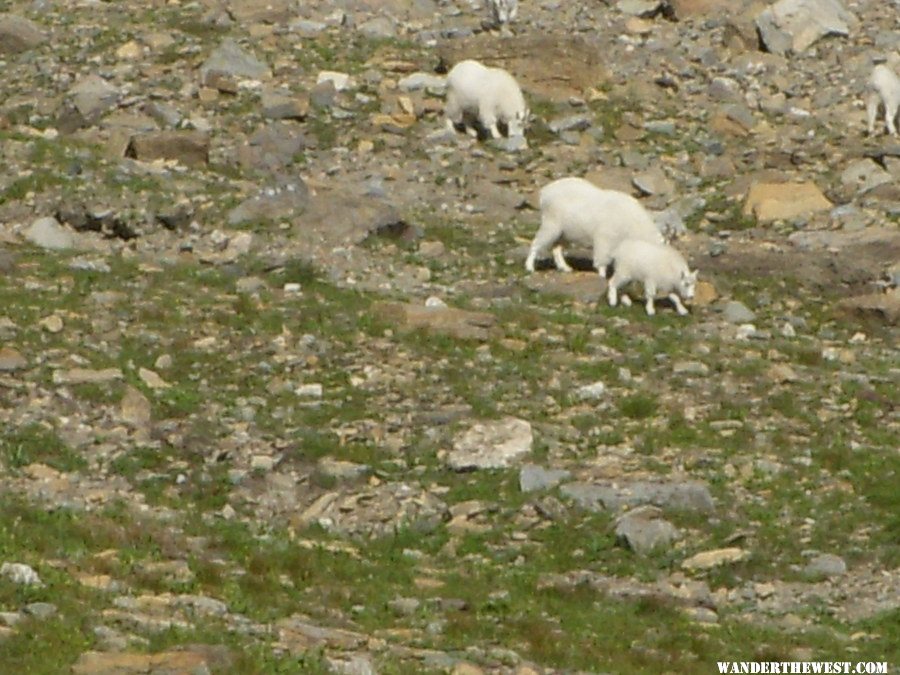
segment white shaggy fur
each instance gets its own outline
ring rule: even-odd
[[[445,113],[448,127],[453,129],[458,125],[464,124],[466,115],[475,115],[482,126],[490,132],[493,138],[500,138],[498,122],[506,123],[509,136],[523,136],[529,113],[522,91],[513,76],[503,69],[488,67],[474,60],[465,60],[454,66],[448,74]],[[471,133],[475,135],[475,130],[471,128]]]
[[[674,304],[679,315],[684,315],[689,312],[680,301],[693,299],[698,272],[690,270],[686,261],[678,251],[669,245],[637,240],[626,240],[617,247],[613,254],[615,270],[608,284],[608,301],[611,306],[617,306],[619,288],[633,281],[640,281],[644,287],[647,315],[655,315],[654,299],[658,294],[667,296]],[[630,297],[622,294],[623,305],[631,305]]]
[[[900,111],[900,77],[896,74],[900,66],[900,54],[894,53],[888,59],[887,63],[875,66],[869,79],[867,87],[868,93],[866,102],[867,110],[867,124],[869,136],[874,134],[876,117],[878,112],[879,104],[883,105],[884,111],[885,123],[888,133],[896,136],[898,134],[895,122]]]
[[[515,20],[518,10],[518,0],[488,0],[488,4],[490,11],[491,19],[494,25],[501,25],[509,23]]]
[[[601,276],[606,277],[606,269],[612,258],[612,252],[619,243],[628,238],[662,244],[663,238],[652,217],[636,199],[622,192],[602,189],[581,178],[570,177],[557,180],[544,187],[540,193],[541,225],[533,240],[525,265],[527,271],[533,272],[536,257],[553,245],[552,255],[558,270],[571,271],[563,256],[561,241],[584,247],[592,247],[593,263]]]

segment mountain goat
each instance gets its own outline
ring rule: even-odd
[[[594,268],[604,277],[616,246],[626,239],[635,239],[662,244],[663,238],[652,217],[636,199],[623,192],[601,189],[584,179],[570,177],[557,180],[544,187],[540,193],[541,224],[533,240],[525,265],[527,272],[533,272],[536,258],[552,246],[552,255],[557,268],[562,271],[572,271],[563,255],[561,242],[565,241],[574,245],[592,248]]]
[[[900,78],[897,73],[900,63],[900,54],[895,52],[888,58],[887,63],[875,66],[867,84],[867,97],[866,101],[868,134],[873,136],[879,104],[884,106],[885,123],[888,133],[896,136],[898,132],[895,122],[900,111]]]
[[[614,272],[609,282],[607,291],[609,304],[615,307],[618,301],[618,289],[632,281],[640,281],[644,287],[647,315],[655,315],[654,300],[658,293],[667,296],[674,304],[679,315],[684,315],[688,313],[681,300],[691,300],[694,295],[698,272],[690,270],[686,261],[678,251],[669,245],[631,239],[622,242],[613,252]],[[626,306],[631,304],[630,298],[623,294],[622,301]]]
[[[506,124],[509,136],[523,136],[529,116],[529,112],[522,92],[514,77],[503,69],[488,67],[474,60],[465,60],[455,65],[448,74],[445,112],[448,128],[455,130],[456,126],[465,125],[467,116],[475,116],[479,124],[496,139],[501,136],[497,123]]]

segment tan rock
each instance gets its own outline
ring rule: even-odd
[[[139,134],[132,138],[128,151],[129,156],[142,161],[151,161],[160,159],[177,161],[187,166],[194,167],[202,166],[208,164],[210,140],[207,134],[195,131],[178,130],[180,131],[167,131]]]
[[[698,307],[703,307],[708,306],[715,302],[720,297],[714,285],[710,281],[699,280],[696,285],[694,297],[691,304]]]
[[[767,370],[767,377],[774,382],[779,384],[795,382],[800,379],[796,372],[787,364],[775,364]]]
[[[829,209],[833,206],[816,185],[810,182],[802,183],[756,183],[751,186],[743,210],[743,215],[753,215],[761,222],[789,219]]]
[[[165,389],[170,387],[171,385],[167,382],[154,371],[144,368],[139,368],[138,374],[141,380],[148,386],[155,390]]]
[[[683,561],[682,566],[684,569],[692,571],[707,570],[721,565],[734,563],[744,560],[749,557],[749,553],[742,549],[735,547],[705,551],[697,554]]]
[[[885,324],[894,326],[900,324],[900,289],[895,288],[886,293],[877,293],[849,298],[840,302],[838,308],[842,313],[864,318],[870,318]]]
[[[18,351],[10,347],[4,347],[0,349],[0,372],[10,372],[22,369],[27,366],[27,361],[23,355]]]
[[[81,368],[74,368],[69,370],[58,370],[54,371],[52,378],[53,383],[58,385],[81,384],[101,384],[123,379],[123,375],[120,369],[116,368],[110,368],[97,370]]]
[[[48,332],[55,334],[61,332],[64,326],[63,321],[58,315],[54,314],[44,318],[40,322],[41,327]]]
[[[384,318],[401,330],[424,330],[430,333],[447,335],[459,339],[487,340],[494,331],[496,317],[490,313],[469,311],[451,307],[429,307],[422,305],[382,302],[374,304],[372,311],[375,315]]]
[[[120,404],[120,416],[123,421],[132,426],[138,428],[144,428],[150,423],[151,417],[151,405],[149,400],[137,389],[129,385],[126,388],[125,393]]]

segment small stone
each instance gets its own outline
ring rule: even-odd
[[[583,385],[577,388],[575,391],[576,398],[580,400],[595,400],[601,398],[605,393],[606,387],[602,380],[591,384]]]
[[[355,82],[349,74],[340,72],[330,71],[320,71],[317,76],[316,83],[318,85],[324,82],[330,82],[334,87],[335,91],[345,91],[355,87]]]
[[[715,624],[719,621],[717,613],[713,610],[706,607],[698,606],[696,607],[689,607],[684,610],[688,617],[695,622],[706,624]]]
[[[756,315],[742,303],[738,301],[730,301],[723,307],[723,318],[730,323],[739,324],[749,323],[755,319]]]
[[[120,406],[120,416],[123,421],[132,426],[138,428],[144,428],[149,425],[151,418],[151,405],[149,400],[137,389],[131,385],[127,385]]]
[[[647,170],[635,175],[632,180],[633,185],[645,195],[667,195],[674,192],[675,187],[673,182],[668,178],[659,166],[654,166]]]
[[[166,370],[172,367],[173,363],[173,359],[171,355],[167,354],[160,355],[155,361],[154,364],[154,368],[161,370]]]
[[[554,119],[549,122],[548,127],[553,132],[559,134],[565,131],[584,131],[590,128],[592,124],[592,118],[583,114],[576,114]]]
[[[9,347],[0,348],[0,372],[11,372],[25,368],[27,365],[27,360],[23,357],[21,353],[14,349]]]
[[[310,383],[297,386],[294,391],[297,396],[303,398],[321,399],[323,396],[323,385],[320,383]]]
[[[681,536],[679,530],[673,525],[660,517],[661,513],[660,509],[650,506],[644,506],[635,509],[619,518],[615,531],[616,537],[636,553],[647,554],[658,548],[668,547]]]
[[[74,368],[69,370],[54,370],[52,377],[53,383],[59,385],[82,384],[101,384],[123,379],[122,371],[116,368],[111,368],[96,370],[81,368]]]
[[[44,318],[39,322],[43,329],[50,333],[55,334],[61,332],[64,327],[62,318],[55,314]]]
[[[705,376],[709,374],[709,369],[707,365],[698,361],[679,361],[673,364],[673,373],[694,376]]]
[[[47,619],[57,614],[58,610],[56,606],[53,604],[45,602],[37,602],[28,604],[23,607],[23,612],[38,619]]]
[[[768,369],[766,374],[769,379],[778,384],[797,382],[800,379],[796,372],[787,364],[775,364]]]
[[[396,614],[400,616],[411,616],[415,614],[421,605],[421,602],[415,598],[399,597],[388,602],[388,607]]]
[[[251,470],[267,472],[271,471],[274,467],[276,463],[276,459],[269,455],[254,455],[251,457],[250,466]]]
[[[324,476],[339,480],[355,480],[371,473],[371,466],[364,464],[360,464],[352,462],[332,459],[327,457],[319,460],[317,464],[317,470]]]
[[[171,385],[153,371],[145,368],[139,368],[138,373],[140,378],[146,385],[155,390],[168,389]]]
[[[843,576],[847,571],[847,566],[845,561],[839,556],[832,554],[820,554],[811,560],[804,569],[805,574],[812,577],[834,577]]]

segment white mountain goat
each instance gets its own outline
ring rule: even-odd
[[[609,281],[607,291],[609,304],[615,307],[618,301],[618,289],[632,281],[640,281],[644,287],[647,315],[655,315],[654,299],[659,295],[666,296],[673,302],[679,315],[684,315],[688,313],[681,300],[693,299],[698,272],[690,270],[683,256],[675,249],[669,245],[631,239],[623,242],[613,251],[614,273]],[[627,306],[631,304],[630,298],[623,293],[622,302]]]
[[[487,2],[490,12],[490,19],[495,26],[500,26],[510,23],[515,20],[518,10],[518,0],[488,0]]]
[[[497,123],[506,124],[509,136],[523,136],[529,116],[529,112],[522,92],[514,77],[503,69],[488,67],[474,60],[465,60],[455,65],[448,74],[445,113],[448,127],[455,130],[458,125],[465,125],[467,116],[476,117],[481,126],[495,139],[501,136]],[[472,135],[478,133],[470,125]]]
[[[540,193],[541,224],[533,240],[525,265],[527,272],[533,272],[536,258],[552,246],[552,255],[557,268],[562,271],[572,271],[566,262],[562,251],[562,241],[578,246],[592,248],[594,266],[604,278],[616,246],[626,239],[636,239],[656,243],[663,243],[663,237],[653,219],[643,206],[634,198],[623,192],[601,189],[584,179],[571,177],[557,180],[545,186]]]
[[[866,101],[868,134],[873,136],[879,105],[883,105],[885,122],[888,133],[898,135],[896,123],[897,117],[900,110],[900,78],[897,73],[900,68],[900,54],[893,52],[886,63],[875,66],[867,84],[867,97]]]

